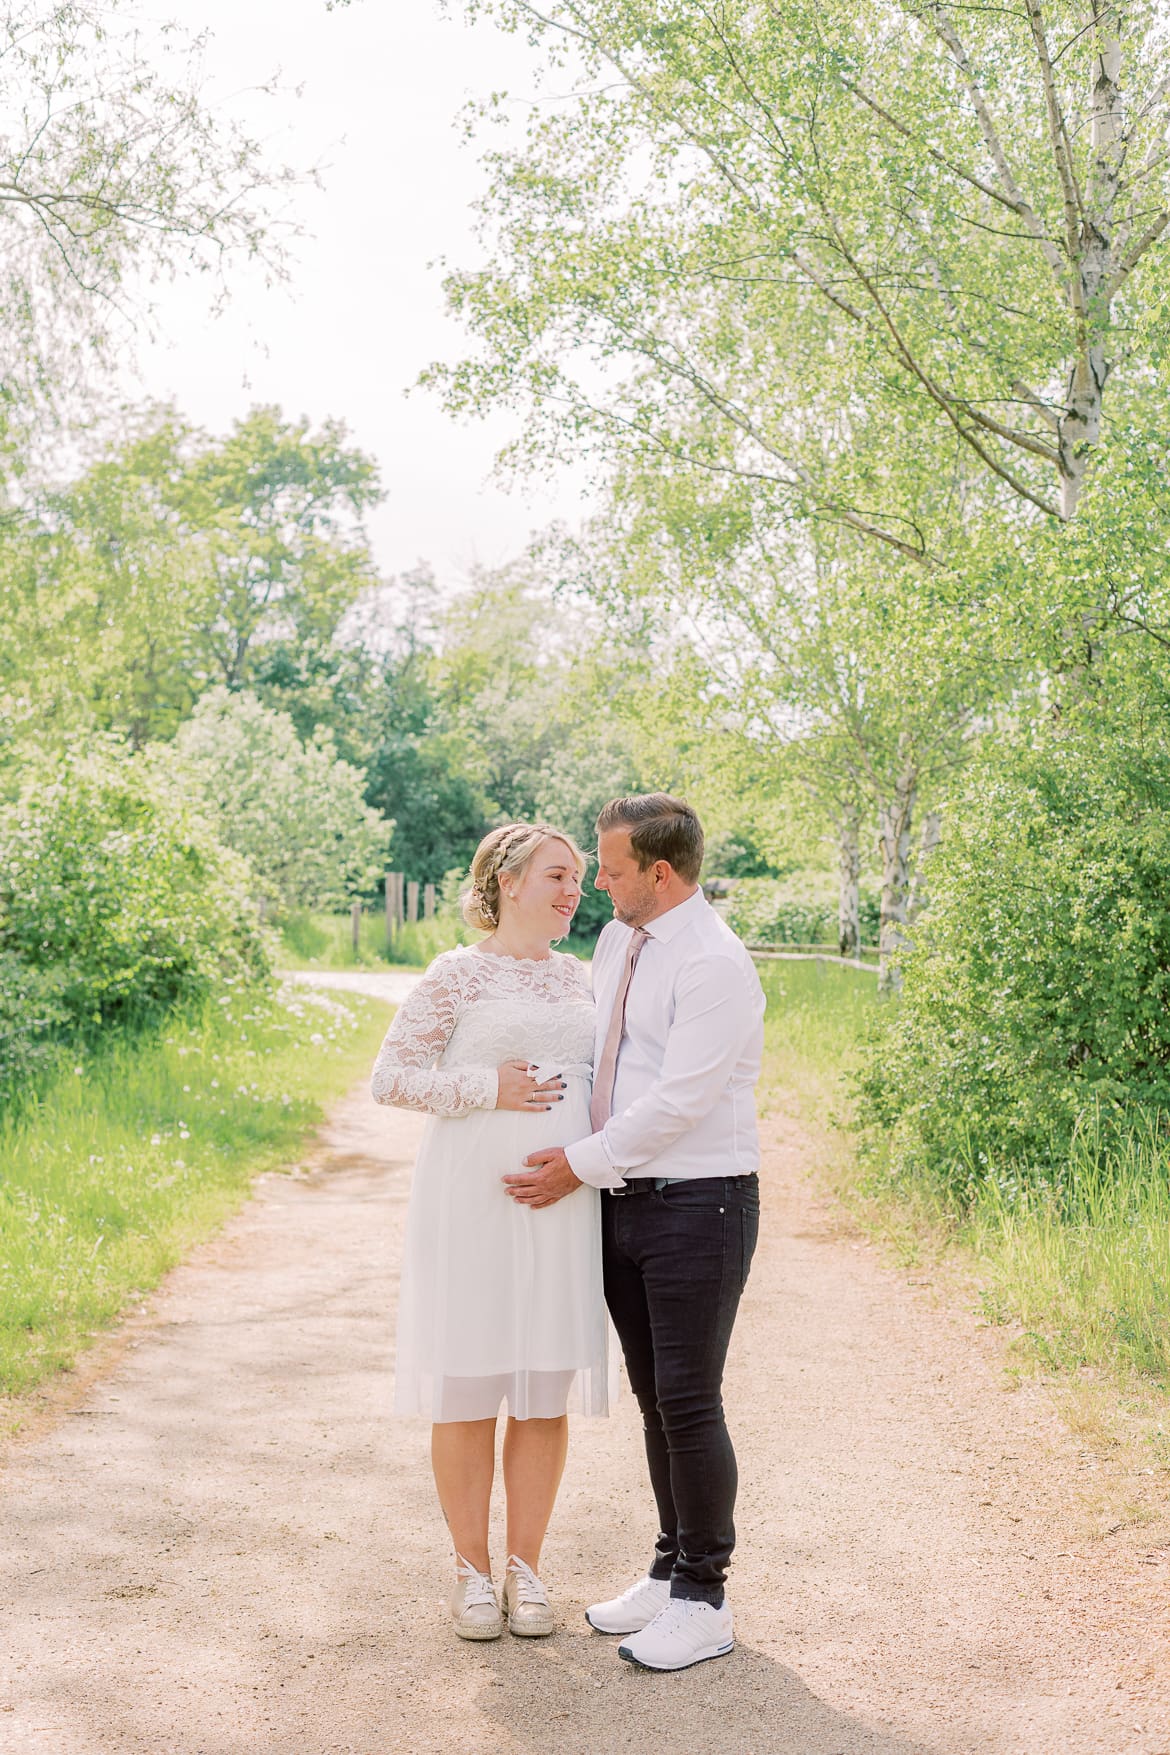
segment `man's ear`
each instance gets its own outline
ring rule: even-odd
[[[664,888],[668,886],[673,874],[673,869],[668,861],[655,861],[654,874],[655,888]]]

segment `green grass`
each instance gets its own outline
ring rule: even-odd
[[[0,1392],[21,1393],[72,1362],[92,1335],[110,1322],[236,1208],[255,1173],[289,1164],[333,1100],[368,1068],[385,1028],[388,1010],[375,1002],[299,989],[282,997],[244,991],[193,1019],[175,1021],[159,1037],[119,1043],[73,1062],[15,1114],[0,1120]]]
[[[850,1134],[851,1102],[845,1080],[877,1001],[871,977],[829,964],[762,965],[768,1003],[762,1088],[765,1104],[779,1091],[820,1134],[838,1191],[861,1224],[893,1245],[905,1263],[949,1259],[975,1289],[987,1321],[1015,1327],[1017,1349],[1037,1366],[1065,1376],[1088,1370],[1106,1374],[1117,1387],[1142,1383],[1160,1390],[1170,1383],[1170,1152],[1164,1120],[1137,1117],[1119,1144],[1091,1119],[1078,1133],[1058,1186],[1026,1186],[1009,1177],[988,1178],[965,1206],[935,1186],[889,1177],[880,1149],[862,1158]],[[827,1123],[836,1120],[845,1129],[826,1141]]]

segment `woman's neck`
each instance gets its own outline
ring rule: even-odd
[[[480,948],[495,954],[526,960],[547,960],[551,953],[551,943],[547,936],[525,932],[518,923],[507,920],[499,924],[489,939],[484,941]]]

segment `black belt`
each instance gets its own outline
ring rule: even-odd
[[[635,1195],[659,1191],[668,1186],[690,1185],[741,1183],[754,1179],[756,1172],[722,1177],[698,1178],[634,1177],[617,1187],[602,1190],[613,1198],[624,1198]]]

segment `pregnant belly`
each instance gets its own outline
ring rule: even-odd
[[[566,1145],[590,1135],[589,1106],[590,1085],[585,1079],[566,1078],[566,1087],[561,1101],[552,1105],[547,1112],[493,1111],[487,1116],[503,1147],[506,1140],[512,1151],[521,1159],[529,1153],[547,1147]]]
[[[588,1136],[592,1130],[589,1117],[590,1082],[587,1076],[566,1074],[563,1098],[546,1111],[480,1110],[462,1118],[436,1123],[447,1136],[445,1143],[454,1160],[471,1172],[498,1176],[525,1169],[524,1157],[539,1150],[570,1144]]]

